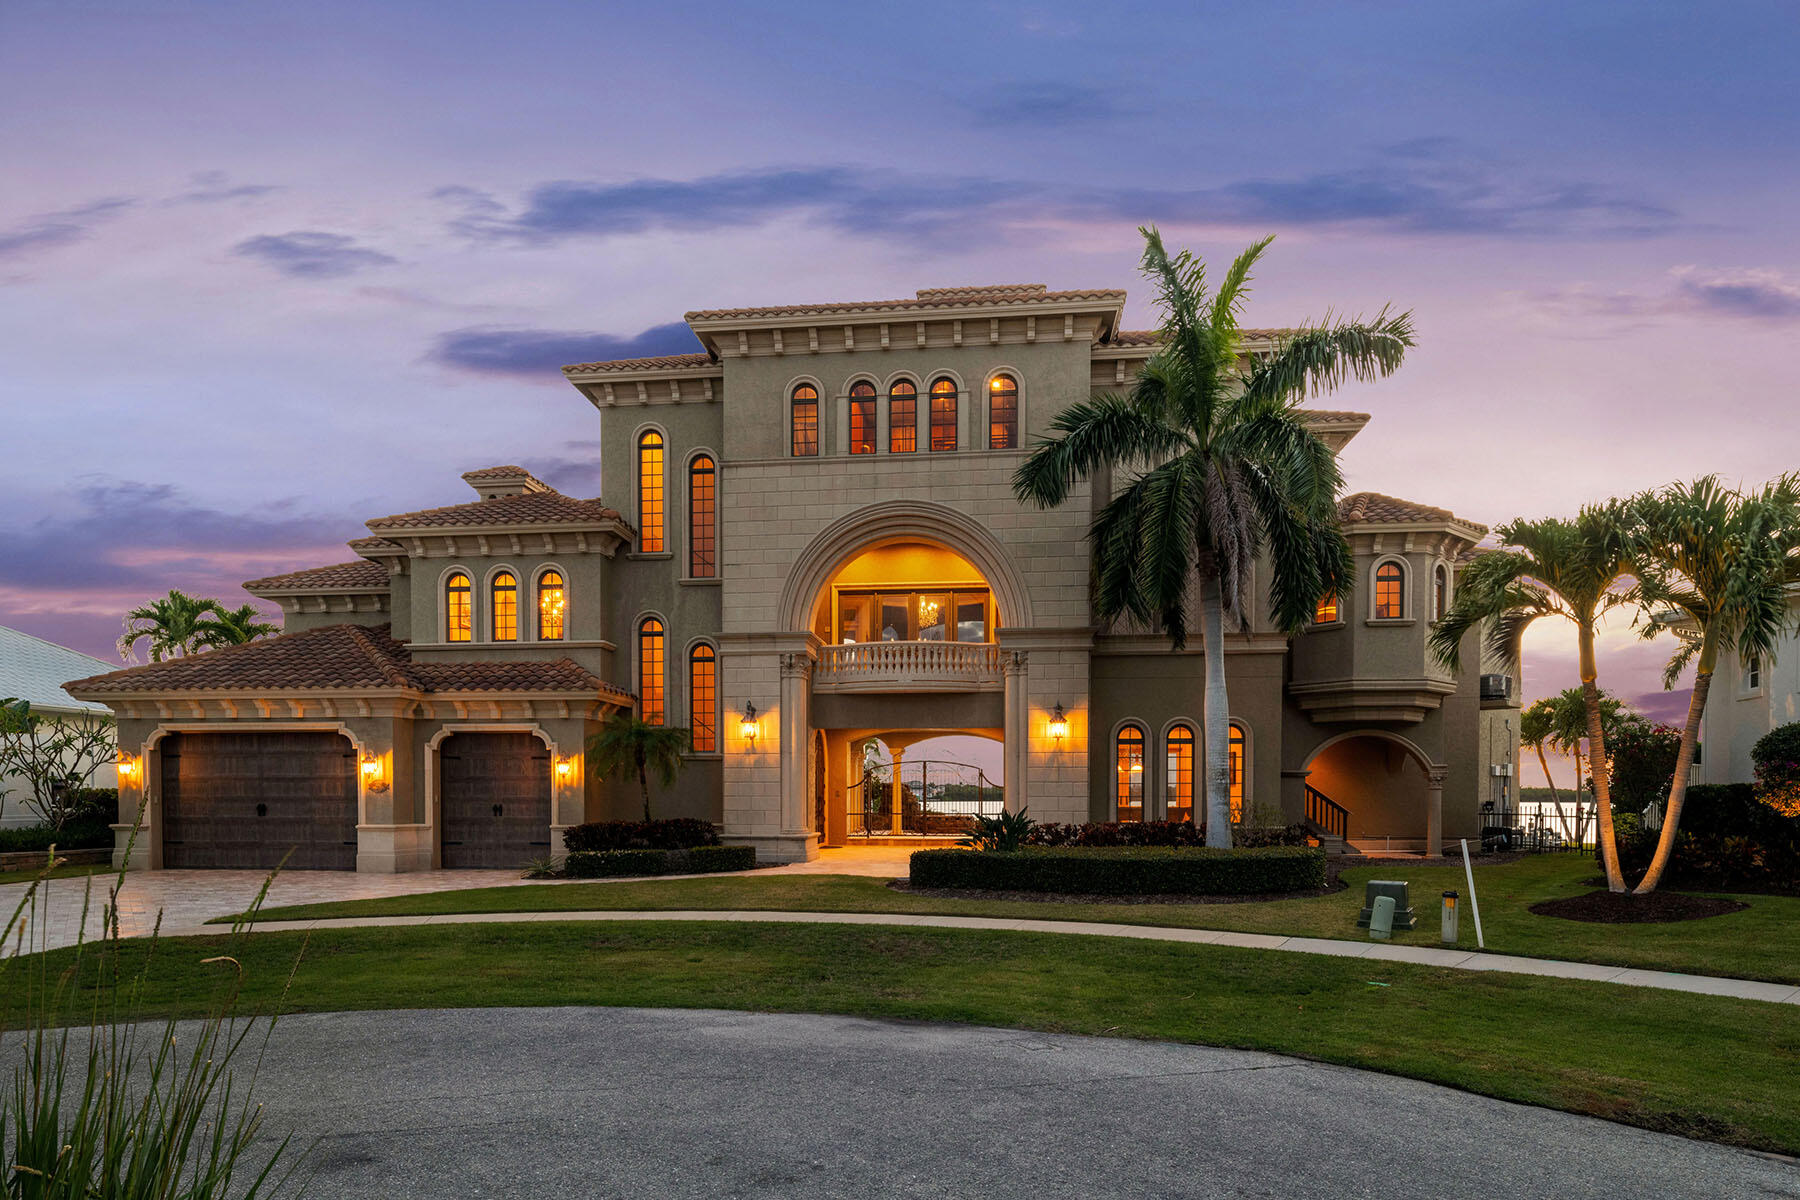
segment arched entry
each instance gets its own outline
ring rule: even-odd
[[[1440,852],[1442,847],[1442,791],[1447,768],[1433,761],[1417,744],[1400,735],[1384,730],[1361,730],[1338,735],[1316,747],[1307,763],[1308,815],[1313,824],[1330,832],[1333,817],[1342,822],[1344,839],[1359,849]]]

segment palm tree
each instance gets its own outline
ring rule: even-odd
[[[233,610],[225,610],[222,605],[214,601],[216,617],[204,622],[206,645],[212,647],[244,644],[258,638],[280,633],[280,625],[261,620],[261,613],[250,603]]]
[[[1523,635],[1532,622],[1548,616],[1564,617],[1576,626],[1579,670],[1592,762],[1606,762],[1595,650],[1595,628],[1603,615],[1630,602],[1630,593],[1621,583],[1629,571],[1627,530],[1628,505],[1615,501],[1582,508],[1575,519],[1514,520],[1496,530],[1502,547],[1475,557],[1462,572],[1455,601],[1430,634],[1431,650],[1446,667],[1458,672],[1463,642],[1471,632],[1485,627],[1488,654],[1512,663],[1519,660]],[[1611,814],[1609,782],[1605,770],[1593,772],[1601,858],[1611,892],[1624,892]]]
[[[167,596],[150,601],[129,611],[124,618],[124,635],[119,639],[118,650],[126,661],[134,660],[136,643],[148,638],[151,662],[160,662],[167,658],[193,654],[214,644],[211,640],[214,619],[223,614],[222,606],[215,600],[191,596],[178,590],[171,590]]]
[[[1108,394],[1064,409],[1013,478],[1019,499],[1047,508],[1064,504],[1077,481],[1115,470],[1136,475],[1097,517],[1090,532],[1095,562],[1094,604],[1100,620],[1155,624],[1180,650],[1197,616],[1205,659],[1206,842],[1214,847],[1231,845],[1228,750],[1229,708],[1224,663],[1224,619],[1244,620],[1251,566],[1266,554],[1270,570],[1269,601],[1276,626],[1296,633],[1310,620],[1321,597],[1349,592],[1352,560],[1335,512],[1342,479],[1335,454],[1310,428],[1299,403],[1349,379],[1368,380],[1392,374],[1413,342],[1410,314],[1391,315],[1385,309],[1372,321],[1331,321],[1293,331],[1268,356],[1247,360],[1239,322],[1253,267],[1273,239],[1259,241],[1241,254],[1209,297],[1203,262],[1186,251],[1170,257],[1156,229],[1144,227],[1143,273],[1155,286],[1164,315],[1161,344],[1128,394]]]
[[[1554,703],[1548,698],[1541,698],[1522,710],[1520,717],[1520,741],[1522,745],[1535,750],[1557,811],[1561,812],[1560,794],[1548,766],[1545,750],[1546,744],[1554,744],[1556,740],[1556,716]]]
[[[1697,670],[1657,849],[1636,894],[1649,894],[1660,884],[1674,846],[1704,709],[1720,651],[1735,651],[1740,660],[1772,664],[1787,616],[1786,589],[1800,579],[1800,474],[1789,474],[1749,494],[1721,485],[1716,475],[1676,484],[1639,499],[1635,508],[1634,556],[1643,604],[1651,612],[1646,637],[1674,626],[1683,641],[1665,669],[1663,684],[1670,688],[1690,663]]]
[[[588,740],[586,749],[589,762],[602,777],[626,780],[635,777],[640,784],[645,821],[651,820],[649,772],[655,770],[664,788],[672,784],[684,763],[684,756],[691,748],[691,735],[689,729],[648,723],[622,709],[610,715],[599,731]]]

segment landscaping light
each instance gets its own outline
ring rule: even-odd
[[[753,751],[758,731],[756,708],[753,703],[746,703],[740,723],[740,734],[749,745]]]
[[[1062,704],[1058,702],[1046,726],[1048,735],[1060,744],[1069,734],[1069,724]]]
[[[1447,944],[1454,944],[1458,941],[1459,923],[1458,892],[1451,890],[1442,893],[1441,921],[1441,941]]]

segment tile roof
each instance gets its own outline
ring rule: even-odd
[[[387,588],[390,582],[388,568],[380,563],[360,558],[349,562],[315,567],[244,582],[242,586],[249,592],[266,591]]]
[[[687,321],[702,321],[812,315],[850,315],[900,309],[952,308],[1001,302],[1031,302],[1088,301],[1107,304],[1123,304],[1127,295],[1123,290],[1103,289],[1057,291],[1033,290],[1039,285],[1001,285],[991,288],[925,289],[913,298],[803,305],[792,305],[691,311],[686,314]]]
[[[350,549],[364,555],[376,554],[387,555],[406,553],[405,547],[390,539],[378,536],[366,536],[350,540],[347,544]]]
[[[702,367],[712,365],[715,361],[708,353],[696,352],[642,358],[620,359],[567,365],[561,368],[565,374],[582,374],[598,372],[621,372],[689,367]]]
[[[461,477],[470,481],[487,479],[504,478],[531,477],[529,471],[520,466],[509,464],[482,468],[464,472]]]
[[[1372,419],[1370,414],[1346,410],[1300,409],[1302,415],[1315,421],[1328,423],[1358,421],[1366,422]]]
[[[76,699],[64,690],[62,682],[75,673],[112,669],[112,664],[68,648],[10,628],[0,627],[0,697],[26,700],[36,709],[72,711],[104,710],[102,706]]]
[[[1344,497],[1339,504],[1340,521],[1347,524],[1404,524],[1454,522],[1486,533],[1486,526],[1458,518],[1449,510],[1417,503],[1373,492],[1363,492]]]
[[[624,524],[620,513],[596,500],[575,499],[552,490],[529,491],[456,505],[390,515],[370,520],[366,524],[370,530],[394,530],[434,528],[617,523]]]
[[[1139,346],[1152,347],[1160,343],[1162,334],[1161,329],[1119,331],[1111,337],[1109,344],[1116,346]],[[1238,331],[1245,340],[1262,341],[1278,340],[1299,331],[1291,328],[1245,328]]]
[[[212,691],[256,693],[348,689],[398,689],[423,692],[497,692],[574,691],[626,695],[570,660],[414,662],[407,647],[391,638],[388,626],[331,625],[86,678],[64,685],[84,695]]]

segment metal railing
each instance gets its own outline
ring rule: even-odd
[[[1593,808],[1580,802],[1571,803],[1570,810],[1559,810],[1546,803],[1538,806],[1535,811],[1526,811],[1514,805],[1497,805],[1490,801],[1483,803],[1481,815],[1483,849],[1504,851],[1513,850],[1534,853],[1586,851],[1594,848],[1596,832]]]
[[[1000,646],[990,643],[897,640],[823,645],[813,681],[814,686],[832,690],[884,690],[949,686],[971,688],[1004,684]]]
[[[970,764],[941,760],[902,761],[897,787],[891,767],[878,767],[865,772],[862,778],[846,791],[846,832],[849,837],[908,836],[959,837],[970,831],[976,816],[997,816],[1004,810],[1004,788],[988,779],[981,769]]]
[[[1329,835],[1347,841],[1349,813],[1346,809],[1309,784],[1305,789],[1306,811],[1306,820]]]

